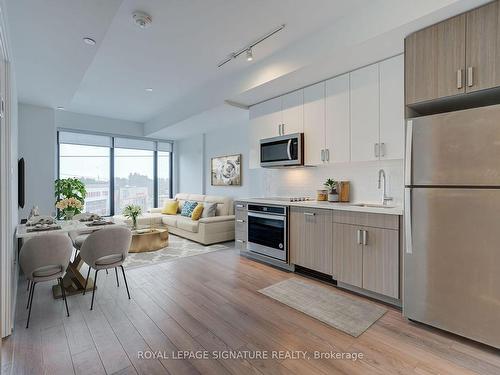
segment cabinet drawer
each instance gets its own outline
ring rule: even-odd
[[[348,211],[335,211],[333,217],[333,221],[337,223],[380,228],[399,230],[399,216],[397,215],[384,214],[372,213],[354,212]]]
[[[244,210],[238,210],[238,208],[235,212],[235,216],[236,220],[247,220],[247,213],[246,209]]]
[[[246,240],[241,238],[237,238],[237,236],[235,240],[235,245],[236,249],[242,250],[246,250]]]
[[[236,219],[235,224],[235,228],[236,232],[247,232],[247,224],[246,219]]]
[[[246,202],[236,201],[234,207],[236,212],[239,211],[243,210],[246,211],[247,209],[247,204]]]

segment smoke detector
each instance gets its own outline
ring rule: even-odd
[[[140,27],[142,29],[149,27],[152,22],[152,19],[150,15],[144,12],[140,11],[135,11],[132,15],[134,21],[136,25]]]

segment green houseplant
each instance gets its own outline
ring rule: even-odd
[[[339,198],[337,190],[338,182],[330,178],[329,179],[328,178],[324,184],[324,185],[328,190],[328,201],[333,202],[338,202]]]
[[[65,179],[59,179],[55,180],[55,188],[56,208],[58,208],[58,217],[64,216],[67,219],[71,219],[73,215],[81,213],[85,201],[86,193],[85,184],[76,178],[67,178]]]
[[[132,225],[133,229],[137,229],[137,218],[140,214],[141,216],[142,211],[141,207],[137,205],[127,205],[123,210],[123,212],[122,212],[124,216],[131,219],[132,221]]]

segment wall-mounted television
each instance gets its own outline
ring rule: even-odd
[[[24,158],[20,158],[18,162],[18,203],[19,207],[24,208],[25,202],[25,163]]]

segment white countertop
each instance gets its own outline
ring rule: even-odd
[[[291,202],[283,200],[274,200],[271,198],[238,198],[237,201],[252,203],[269,204],[287,206],[312,208],[337,210],[380,214],[403,215],[403,208],[400,206],[393,206],[389,204],[387,208],[382,207],[364,206],[359,206],[360,203],[338,203],[322,201],[311,201]],[[370,202],[362,202],[366,204]]]

